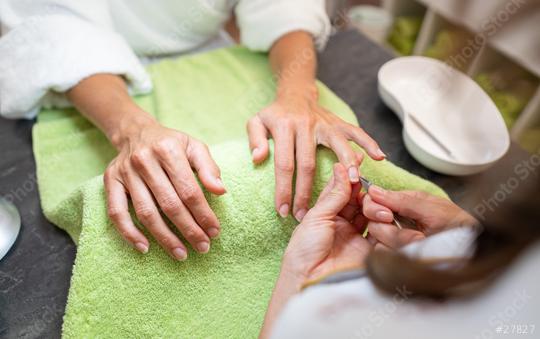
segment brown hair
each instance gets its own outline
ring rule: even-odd
[[[443,298],[453,295],[462,295],[466,293],[473,293],[492,281],[527,248],[540,239],[540,175],[537,169],[529,166],[529,172],[522,171],[520,177],[516,168],[524,162],[517,162],[510,168],[497,168],[485,175],[476,179],[468,189],[470,193],[465,204],[482,224],[475,242],[476,248],[473,257],[458,265],[451,265],[445,270],[434,264],[413,259],[397,251],[375,251],[367,258],[367,271],[373,282],[381,289],[390,293],[395,293],[396,289],[405,287],[414,296],[422,296],[436,298]],[[512,181],[513,191],[503,185]],[[533,157],[540,159],[540,154],[534,154],[529,160]],[[487,204],[494,201],[499,203],[495,206],[492,202],[488,207]]]

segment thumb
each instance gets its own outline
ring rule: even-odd
[[[383,189],[374,185],[370,187],[369,192],[368,192],[373,201],[388,208],[392,211],[397,213],[405,217],[408,217],[414,219],[420,219],[424,213],[422,213],[422,208],[426,205],[426,200],[422,192],[410,191],[392,191]]]
[[[322,192],[314,207],[309,212],[310,216],[321,217],[335,217],[347,204],[350,200],[352,187],[345,168],[342,164],[338,163],[334,165],[333,173],[333,177]]]

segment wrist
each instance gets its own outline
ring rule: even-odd
[[[300,292],[306,280],[306,276],[304,274],[300,273],[295,270],[291,269],[284,264],[281,268],[280,273],[278,279],[276,283],[276,289],[282,297],[287,298],[292,296]]]
[[[305,80],[283,80],[278,83],[276,94],[276,100],[288,100],[292,99],[294,100],[303,99],[309,101],[318,101],[319,97],[319,92],[317,87],[315,81]]]
[[[280,272],[280,279],[287,281],[292,285],[298,286],[299,291],[303,284],[308,278],[310,274],[308,267],[300,261],[289,258],[287,254],[285,254],[283,260]]]
[[[120,110],[118,115],[118,119],[111,129],[106,133],[109,139],[115,148],[120,149],[133,138],[140,135],[140,131],[160,125],[153,116],[136,106]]]

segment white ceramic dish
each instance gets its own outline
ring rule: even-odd
[[[0,261],[12,246],[16,239],[19,233],[21,224],[21,220],[20,215],[16,207],[11,203],[4,199],[0,197]]]
[[[406,147],[413,157],[425,166],[437,172],[452,175],[468,175],[480,172],[490,167],[506,153],[510,145],[510,136],[498,109],[489,97],[471,78],[440,61],[430,58],[418,56],[395,58],[382,66],[378,74],[378,88],[382,99],[397,115],[403,123],[403,137]],[[436,138],[430,137],[430,133]]]

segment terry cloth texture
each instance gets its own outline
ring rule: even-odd
[[[272,100],[275,88],[267,57],[238,47],[151,64],[147,69],[155,85],[153,94],[136,98],[137,103],[155,116],[164,125],[184,131],[208,144],[214,158],[220,167],[228,193],[221,198],[207,193],[207,198],[222,224],[222,234],[212,244],[210,253],[202,256],[190,250],[188,261],[182,262],[174,261],[152,240],[148,254],[142,256],[123,241],[107,217],[102,173],[116,153],[103,134],[73,110],[51,110],[42,112],[33,131],[34,148],[43,210],[48,219],[69,233],[78,246],[63,327],[63,337],[71,338],[256,338],[279,270],[282,253],[296,224],[292,217],[282,220],[274,210],[274,179],[273,160],[256,167],[252,164],[245,129],[247,119]],[[366,157],[361,169],[364,175],[378,185],[395,190],[415,189],[445,195],[439,188],[385,161],[375,162]],[[349,122],[357,123],[350,108],[320,83],[320,103]],[[320,148],[314,196],[318,194],[330,176],[335,157],[331,151]]]

